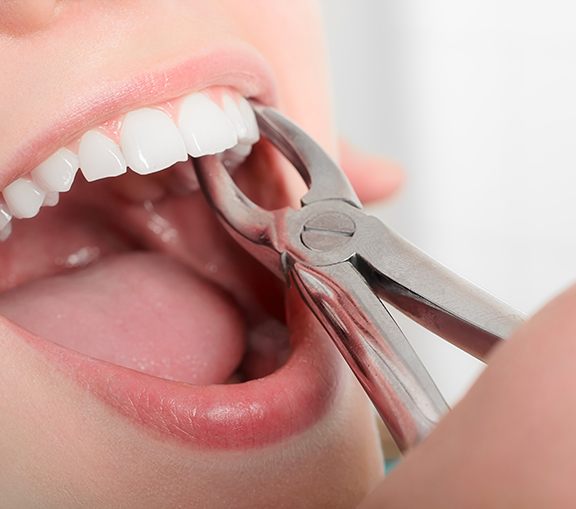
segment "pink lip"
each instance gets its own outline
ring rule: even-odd
[[[42,353],[48,359],[87,390],[131,420],[153,432],[197,447],[215,449],[244,449],[263,446],[302,432],[320,419],[331,406],[338,392],[342,365],[336,351],[329,342],[310,334],[310,327],[305,327],[309,334],[293,334],[293,353],[285,365],[269,376],[241,384],[229,385],[194,386],[155,377],[126,368],[88,357],[32,335],[4,319],[1,327],[10,330]],[[299,301],[294,307],[304,306]]]
[[[253,97],[267,104],[276,103],[275,86],[270,68],[261,55],[251,46],[238,41],[233,44],[220,45],[216,48],[206,49],[175,65],[146,71],[140,75],[105,83],[87,91],[78,91],[75,97],[71,97],[69,106],[65,111],[55,112],[53,117],[46,119],[46,129],[39,133],[32,133],[30,138],[23,140],[5,166],[14,170],[0,174],[0,189],[19,177],[25,175],[54,152],[91,127],[129,110],[170,100],[192,91],[216,85],[233,87],[245,97]]]

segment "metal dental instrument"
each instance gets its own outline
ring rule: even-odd
[[[202,190],[230,233],[240,244],[278,277],[296,286],[304,300],[328,333],[366,391],[400,449],[404,451],[421,441],[448,409],[447,404],[384,303],[388,303],[433,332],[481,360],[485,359],[490,350],[522,323],[523,319],[516,311],[446,269],[389,229],[378,219],[365,213],[346,176],[313,139],[274,109],[253,104],[261,133],[294,165],[310,189],[301,199],[301,209],[264,210],[253,202],[238,188],[217,156],[206,156],[197,161],[197,173]]]

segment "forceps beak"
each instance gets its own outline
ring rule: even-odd
[[[300,129],[276,111],[257,104],[252,103],[261,133],[272,142],[275,147],[288,159],[304,180],[310,190],[300,199],[303,206],[316,202],[333,199],[346,202],[358,208],[362,208],[361,203],[347,178],[316,142]]]
[[[266,210],[257,205],[240,190],[217,155],[203,156],[196,163],[196,172],[199,183],[212,208],[216,211],[229,233],[248,251],[278,276],[282,276],[284,268],[279,257],[286,247],[284,236],[287,232],[280,233],[278,226],[282,221],[283,216],[290,213],[289,209]],[[291,122],[273,109],[252,102],[260,131],[290,162],[310,188],[300,200],[303,207],[312,203],[330,200],[340,200],[360,209],[362,205],[346,177],[315,141]]]

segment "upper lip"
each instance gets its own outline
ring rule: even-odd
[[[0,175],[0,189],[29,172],[55,151],[91,127],[133,109],[166,101],[179,97],[188,92],[216,85],[232,87],[245,97],[254,98],[264,104],[271,105],[276,103],[276,89],[272,73],[264,58],[251,46],[237,42],[233,44],[222,44],[184,58],[178,63],[169,67],[161,66],[144,70],[139,75],[122,78],[93,89],[81,90],[70,99],[68,107],[61,111],[54,111],[52,118],[47,118],[42,129],[31,133],[28,138],[22,139],[3,167],[10,169]]]

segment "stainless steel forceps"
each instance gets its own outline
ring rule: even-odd
[[[253,104],[261,132],[294,166],[309,187],[298,209],[264,210],[253,202],[238,188],[217,156],[202,157],[196,165],[200,186],[227,229],[241,245],[280,278],[297,287],[302,297],[326,330],[366,391],[402,452],[422,440],[449,407],[383,302],[390,304],[433,332],[480,359],[484,359],[493,346],[509,335],[524,320],[517,312],[446,269],[389,229],[378,219],[365,213],[346,176],[313,139],[274,109]]]

